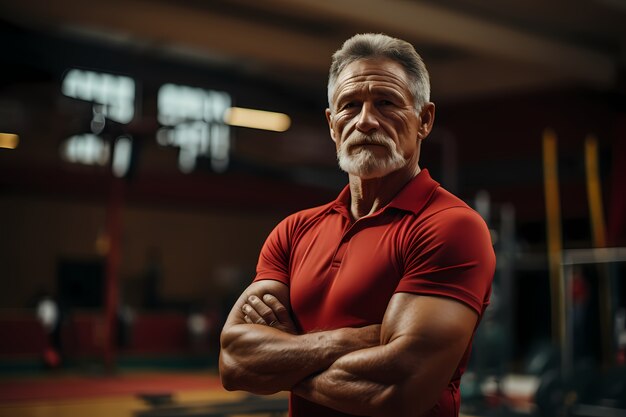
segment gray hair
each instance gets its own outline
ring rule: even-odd
[[[328,96],[329,108],[334,111],[332,99],[336,86],[336,82],[339,75],[348,65],[357,60],[371,58],[388,58],[401,64],[405,70],[409,80],[409,87],[414,99],[414,105],[417,111],[420,111],[424,104],[430,101],[430,82],[428,72],[422,59],[411,44],[405,41],[382,34],[365,33],[367,34],[358,34],[345,41],[340,49],[333,53],[328,82]]]

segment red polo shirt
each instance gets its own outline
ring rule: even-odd
[[[350,191],[348,185],[335,201],[323,206],[301,211],[286,218],[270,234],[260,254],[255,281],[267,279],[277,280],[289,286],[293,315],[303,332],[308,332],[381,323],[390,298],[397,292],[450,297],[469,306],[481,316],[489,302],[491,283],[495,267],[495,258],[488,229],[480,216],[462,201],[442,188],[423,170],[400,191],[388,205],[369,216],[353,221],[350,215]],[[469,346],[451,381],[431,415],[446,416],[458,414],[459,397],[458,386],[469,357]],[[348,416],[292,395],[290,411],[292,416]]]

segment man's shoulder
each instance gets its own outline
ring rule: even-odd
[[[427,216],[450,209],[465,209],[474,212],[474,211],[465,201],[439,185],[434,191],[424,209],[422,216]]]
[[[469,206],[464,200],[445,189],[439,186],[433,193],[428,203],[420,214],[418,219],[422,220],[440,218],[445,218],[452,223],[456,218],[460,221],[467,220],[483,222],[483,220],[479,213]]]
[[[325,214],[329,213],[334,205],[336,204],[336,200],[322,205],[313,207],[300,210],[293,213],[284,218],[281,224],[285,227],[298,227],[316,220],[325,216]]]
[[[309,219],[317,216],[322,215],[329,211],[337,202],[333,201],[328,203],[321,205],[303,209],[297,211],[287,216],[286,218],[305,219]]]
[[[429,236],[435,239],[431,241],[447,242],[446,247],[453,247],[452,242],[471,244],[481,247],[491,246],[491,239],[488,226],[482,216],[459,197],[439,186],[425,208],[415,219],[415,229],[419,236]]]

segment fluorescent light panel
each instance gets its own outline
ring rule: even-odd
[[[11,149],[16,149],[19,143],[19,136],[15,134],[7,133],[0,133],[0,148]]]
[[[279,132],[284,132],[290,127],[291,121],[288,115],[280,113],[237,107],[232,107],[227,109],[224,115],[224,122],[229,125],[235,126],[274,131]]]

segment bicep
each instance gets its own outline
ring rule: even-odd
[[[478,317],[477,313],[468,306],[450,298],[417,295],[408,293],[397,293],[391,299],[384,317],[381,332],[382,342],[395,354],[401,368],[406,372],[402,390],[409,394],[417,387],[426,397],[436,401],[451,379],[471,339]]]

